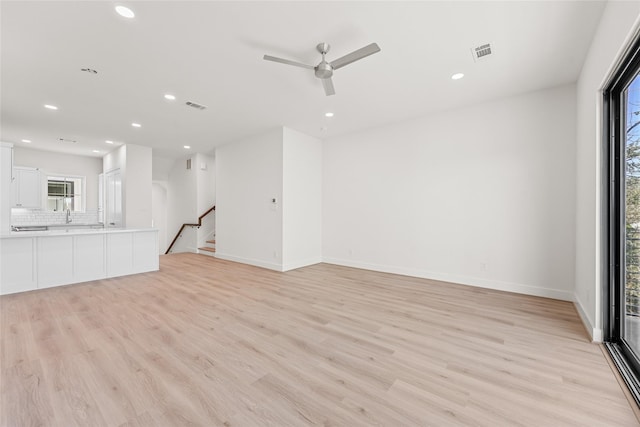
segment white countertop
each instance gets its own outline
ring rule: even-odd
[[[16,238],[60,236],[70,236],[80,234],[84,235],[87,234],[101,234],[124,233],[134,232],[155,231],[159,231],[155,228],[115,228],[101,229],[71,228],[67,229],[63,228],[62,229],[58,228],[58,229],[42,231],[24,231],[5,233],[0,233],[0,239],[11,238]]]

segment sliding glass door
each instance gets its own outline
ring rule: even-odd
[[[607,187],[609,196],[608,211],[608,290],[606,297],[607,323],[605,341],[613,359],[637,401],[640,402],[640,137],[640,44],[637,44],[621,65],[612,82],[605,92],[606,134],[608,161]]]
[[[622,328],[622,337],[636,358],[640,358],[640,77],[637,73],[629,85],[623,90],[621,101],[623,141],[625,158],[624,205],[625,258],[624,309],[621,313],[624,317],[624,328]]]

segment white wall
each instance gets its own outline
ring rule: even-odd
[[[323,259],[328,262],[568,300],[572,299],[574,282],[575,86],[565,86],[513,97],[324,141],[323,220]]]
[[[193,160],[193,167],[196,168],[197,190],[197,215],[198,217],[215,205],[215,157],[198,153]],[[206,241],[214,238],[215,226],[215,211],[204,217],[201,226],[197,231],[197,246],[201,247],[205,246]]]
[[[13,144],[0,142],[0,233],[8,233],[11,229],[11,198],[12,174]]]
[[[282,200],[283,230],[283,271],[317,263],[322,262],[322,142],[317,139],[287,128],[283,128],[283,193]]]
[[[193,157],[193,166],[196,171],[197,187],[197,210],[199,216],[215,204],[216,197],[215,186],[215,157],[198,153]]]
[[[215,160],[213,156],[197,153],[176,161],[168,174],[167,187],[167,244],[163,248],[163,254],[183,223],[197,223],[198,217],[215,204]],[[183,252],[197,252],[198,248],[204,246],[206,240],[212,238],[215,223],[213,214],[206,218],[202,227],[187,227],[172,249],[172,253]],[[191,169],[187,169],[187,160],[191,160]]]
[[[126,145],[122,145],[105,154],[102,159],[103,163],[103,172],[106,173],[112,171],[116,169],[120,169],[123,174],[126,167]]]
[[[175,162],[175,158],[167,158],[153,155],[152,160],[152,180],[160,182],[168,180],[169,172],[173,167]]]
[[[602,127],[602,98],[601,91],[607,78],[638,25],[638,17],[640,13],[640,2],[627,2],[612,1],[608,2],[577,83],[577,92],[576,201],[576,228],[575,303],[594,340],[598,341],[602,340],[602,294],[605,285],[601,277],[602,273],[600,266],[603,261],[601,247],[602,240],[601,209],[601,176],[603,143],[601,139]]]
[[[151,227],[152,221],[152,149],[149,147],[131,144],[123,145],[104,155],[102,161],[104,174],[119,168],[122,181],[122,198],[123,226],[128,227]]]
[[[282,141],[282,129],[276,129],[268,133],[218,147],[215,154],[216,174],[216,257],[247,263],[277,270],[282,270],[282,213],[280,203],[282,199],[282,176],[283,164]],[[271,204],[271,198],[277,198],[278,204]]]
[[[53,174],[62,174],[80,176],[86,177],[86,210],[91,211],[97,211],[98,207],[98,176],[103,170],[103,163],[101,158],[53,152],[14,146],[14,165],[38,168],[44,173]]]
[[[167,192],[167,246],[170,244],[183,223],[192,223],[196,221],[199,214],[197,212],[197,179],[195,167],[193,160],[191,169],[186,169],[187,158],[176,161],[169,173]],[[173,252],[180,252],[184,251],[195,252],[197,248],[197,233],[188,230],[180,242]],[[164,251],[168,248],[164,246]]]
[[[152,184],[152,223],[153,227],[158,229],[158,246],[159,254],[164,254],[168,246],[167,237],[167,186],[168,186],[167,182],[154,181]]]
[[[125,222],[126,227],[151,227],[152,221],[152,148],[143,146],[128,144],[126,147],[126,174],[123,180],[124,185],[123,192],[123,197],[125,198],[123,211],[125,218]]]

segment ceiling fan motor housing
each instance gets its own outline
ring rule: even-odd
[[[314,68],[315,72],[315,76],[322,79],[331,78],[333,74],[333,69],[331,65],[325,61],[324,60]]]

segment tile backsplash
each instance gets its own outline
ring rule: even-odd
[[[11,225],[14,226],[42,225],[57,224],[66,224],[66,212],[58,212],[38,210],[22,209],[13,208],[11,215]],[[98,223],[98,211],[88,211],[84,212],[71,212],[72,223],[81,224],[93,224]]]

